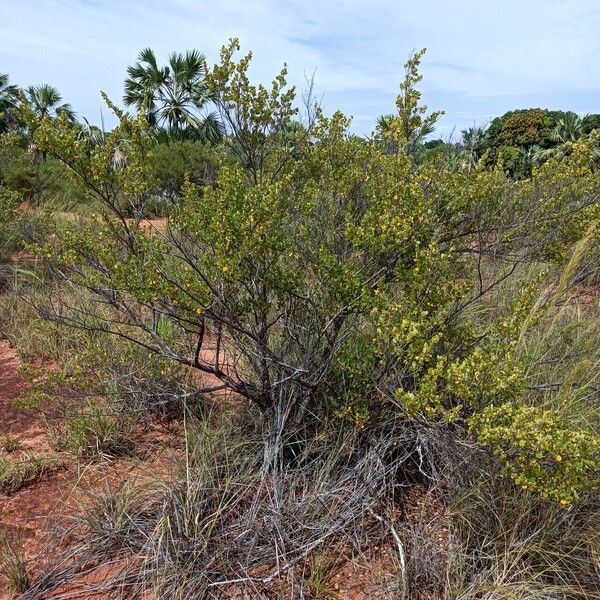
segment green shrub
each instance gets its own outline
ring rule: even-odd
[[[13,225],[17,217],[16,209],[18,204],[19,199],[17,194],[5,187],[0,185],[0,266],[9,259],[10,254],[14,249],[15,245],[13,240],[14,234]]]
[[[470,420],[470,424],[481,443],[491,446],[513,480],[524,489],[538,490],[544,495],[565,505],[577,500],[580,494],[596,487],[600,471],[599,457],[600,453],[600,438],[594,431],[581,428],[575,429],[554,411],[531,407],[504,404],[499,406],[491,405]]]
[[[70,227],[55,228],[52,241],[38,250],[58,275],[94,298],[85,312],[65,298],[49,317],[80,329],[121,337],[162,358],[198,372],[204,377],[201,394],[225,387],[261,409],[275,447],[264,454],[275,461],[282,434],[338,400],[337,414],[352,414],[360,426],[392,409],[402,419],[446,424],[457,436],[467,437],[469,423],[490,414],[491,406],[516,406],[516,415],[525,415],[527,358],[518,351],[519,342],[542,314],[538,291],[554,284],[543,277],[549,266],[568,260],[569,248],[598,225],[600,174],[589,165],[594,139],[578,140],[569,154],[543,164],[525,181],[515,181],[500,168],[450,171],[434,161],[416,165],[414,148],[439,115],[420,105],[418,52],[409,60],[397,102],[398,114],[388,122],[389,148],[356,139],[349,131],[350,120],[338,112],[328,118],[316,109],[304,127],[288,127],[297,117],[293,89],[287,89],[285,68],[269,88],[251,85],[248,75],[249,56],[235,62],[236,40],[222,50],[220,63],[206,75],[218,110],[231,125],[228,159],[221,160],[216,185],[203,187],[187,181],[164,234],[149,236],[139,224],[157,182],[151,166],[157,149],[143,116],[134,119],[117,111],[121,123],[91,152],[66,120],[40,122],[24,108],[40,150],[63,161],[103,206],[100,216]],[[544,471],[527,467],[527,485],[555,498],[576,498],[583,483],[581,469],[544,464]],[[591,456],[594,441],[582,432],[585,424],[571,423],[569,432],[556,425],[565,449],[546,445],[543,418],[531,420],[531,453]],[[502,144],[530,144],[547,124],[544,110],[514,114],[502,128]],[[500,285],[526,268],[533,281],[485,321],[477,316]],[[508,436],[492,427],[479,438],[499,453]],[[526,418],[514,418],[506,425],[516,439]],[[125,137],[124,160],[115,169],[114,150]],[[506,461],[507,472],[517,478]]]
[[[6,134],[0,135],[0,184],[18,195],[19,201],[25,201],[33,206],[50,205],[56,208],[71,210],[89,201],[89,196],[81,192],[81,187],[73,184],[72,178],[66,177],[63,168],[58,161],[50,157],[43,158],[32,144],[18,133],[13,132]]]
[[[181,196],[182,189],[186,179],[199,186],[210,185],[215,181],[217,160],[214,149],[200,142],[188,140],[186,141],[174,141],[158,144],[151,155],[152,169],[157,182],[157,188],[159,195],[163,196],[172,201]]]
[[[486,132],[484,145],[482,149],[484,151],[490,148],[497,148],[502,146],[515,147],[538,145],[544,149],[556,144],[552,137],[552,132],[559,119],[565,114],[561,111],[550,111],[546,109],[533,108],[510,111],[492,120]]]

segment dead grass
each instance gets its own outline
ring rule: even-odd
[[[0,448],[6,453],[11,454],[16,452],[22,448],[22,444],[20,438],[17,436],[7,433],[0,438]]]

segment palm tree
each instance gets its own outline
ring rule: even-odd
[[[397,115],[391,114],[387,114],[385,115],[381,115],[377,118],[376,125],[376,132],[383,136],[389,135],[391,133],[392,125]]]
[[[569,111],[559,118],[551,134],[551,138],[556,142],[560,144],[576,141],[584,135],[584,121],[587,117],[581,118],[575,113]]]
[[[110,139],[105,129],[103,117],[101,120],[101,126],[99,127],[90,123],[87,118],[83,117],[83,123],[77,124],[78,130],[77,139],[84,142],[88,152],[92,153],[98,148],[105,145]],[[129,137],[126,134],[118,139],[112,141],[112,154],[110,160],[112,170],[115,171],[121,169],[127,165],[127,157],[126,150],[131,144]]]
[[[17,86],[9,84],[9,75],[0,73],[0,133],[5,132],[17,123],[17,120],[13,112],[17,104],[19,90]]]
[[[533,161],[535,165],[541,165],[552,157],[557,156],[558,152],[556,147],[548,148],[542,148],[537,145],[535,153],[533,157]]]
[[[557,143],[555,147],[544,149],[538,149],[534,157],[536,164],[541,164],[554,157],[561,158],[568,156],[572,153],[572,143],[586,135],[586,122],[590,117],[587,115],[583,117],[579,117],[576,113],[570,111],[563,114],[557,121],[550,135],[551,139]],[[594,148],[590,160],[590,166],[595,169],[598,163],[599,157],[598,149]]]
[[[70,121],[75,121],[75,114],[69,103],[61,103],[62,97],[57,88],[48,84],[41,84],[28,87],[25,91],[25,96],[31,108],[38,117],[53,119],[63,115]]]
[[[534,160],[535,164],[539,165],[553,158],[560,160],[573,154],[573,146],[571,141],[568,141],[552,148],[544,149],[540,149],[535,153]],[[600,167],[600,147],[596,141],[590,148],[589,160],[588,163],[591,170],[596,172]]]
[[[467,167],[469,170],[475,167],[480,157],[480,151],[485,135],[485,129],[481,127],[471,127],[461,131],[462,135],[462,144],[467,156]]]
[[[524,179],[530,177],[532,169],[539,161],[541,147],[535,144],[528,147],[520,147],[517,152],[512,161],[512,175],[517,179]]]
[[[398,143],[394,140],[394,136],[400,123],[398,115],[390,114],[385,115],[381,115],[377,118],[375,132],[375,139],[383,144],[386,152],[392,154],[398,152]],[[426,137],[435,131],[434,125],[430,123],[425,123],[413,132],[413,136],[409,143],[408,150],[411,155],[415,154],[419,147],[423,142]]]
[[[125,82],[124,102],[129,106],[134,106],[139,110],[145,110],[149,123],[157,128],[166,128],[172,132],[174,137],[195,137],[214,144],[223,138],[223,126],[213,112],[203,116],[203,112],[212,100],[211,95],[205,80],[205,56],[195,50],[188,50],[185,54],[173,53],[169,56],[168,65],[159,67],[154,52],[150,47],[140,51],[137,63],[127,69],[128,76]]]
[[[78,139],[85,141],[86,147],[91,150],[103,144],[106,139],[106,133],[104,129],[104,124],[102,121],[102,127],[99,127],[90,123],[87,118],[83,117],[83,122],[79,126],[79,131],[77,135]]]

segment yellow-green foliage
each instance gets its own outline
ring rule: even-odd
[[[547,111],[540,109],[534,109],[526,111],[517,111],[505,120],[497,137],[496,144],[502,146],[517,147],[523,145],[528,145],[542,142],[541,132],[543,128],[547,126]]]
[[[14,192],[4,187],[0,186],[0,223],[5,223],[14,218],[14,213],[18,204],[19,196]]]
[[[597,440],[576,422],[564,423],[559,412],[526,404],[528,357],[517,350],[521,338],[542,314],[535,298],[550,282],[544,278],[548,266],[566,260],[571,245],[588,233],[599,216],[600,173],[590,167],[591,140],[574,143],[572,152],[543,164],[527,181],[515,181],[500,168],[486,169],[483,163],[468,171],[450,172],[433,161],[418,169],[411,154],[415,142],[435,123],[438,113],[428,114],[416,89],[420,52],[410,59],[388,135],[395,152],[349,134],[350,120],[338,112],[327,118],[317,110],[308,124],[290,126],[297,113],[293,89],[287,89],[284,68],[269,88],[251,85],[247,73],[250,55],[235,63],[236,40],[221,52],[221,62],[206,75],[218,106],[230,122],[229,151],[220,161],[216,185],[202,188],[190,182],[183,185],[183,199],[170,215],[168,231],[148,233],[139,223],[153,182],[147,159],[153,151],[145,120],[117,113],[121,122],[102,145],[89,151],[65,119],[37,124],[35,138],[41,149],[55,155],[104,208],[96,218],[55,230],[55,239],[39,251],[63,277],[86,289],[101,302],[87,313],[63,311],[56,317],[77,326],[127,338],[151,353],[212,375],[268,413],[286,398],[289,419],[300,419],[309,403],[315,411],[333,403],[335,412],[364,425],[380,409],[396,411],[402,418],[451,422],[456,435],[473,434],[501,458],[507,473],[519,484],[567,502],[597,482],[590,464]],[[505,309],[478,314],[497,290],[526,264],[533,278]],[[200,352],[207,329],[234,357],[235,378]],[[527,451],[513,454],[512,441]]]
[[[430,133],[439,117],[443,115],[443,111],[437,111],[427,115],[427,106],[420,104],[421,93],[416,86],[422,80],[422,76],[419,72],[420,61],[426,50],[423,48],[411,56],[405,65],[405,77],[400,86],[400,93],[397,98],[396,103],[398,114],[389,119],[384,137],[388,138],[393,143],[395,148],[405,152],[412,152],[416,143],[422,139],[424,135]]]
[[[506,403],[499,405],[491,405],[470,419],[470,426],[480,442],[491,447],[515,482],[525,489],[539,490],[542,494],[563,504],[568,504],[577,499],[579,494],[595,487],[600,473],[600,463],[599,458],[600,438],[597,433],[585,427],[574,427],[555,411],[529,406],[522,406]]]
[[[11,249],[12,228],[11,227],[16,218],[16,207],[18,206],[19,198],[18,194],[0,185],[0,264],[7,260],[9,254]]]

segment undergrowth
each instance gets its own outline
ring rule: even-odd
[[[22,540],[16,536],[11,535],[7,532],[0,533],[0,578],[4,583],[9,592],[20,594],[26,591],[30,585],[30,579],[27,568],[27,564],[22,549]]]
[[[8,495],[12,495],[24,487],[30,485],[48,473],[62,467],[64,463],[60,458],[49,456],[36,456],[26,455],[15,460],[3,458],[0,458],[0,492]]]

